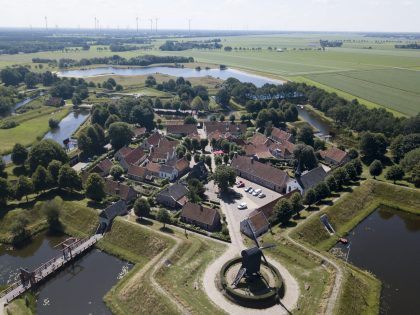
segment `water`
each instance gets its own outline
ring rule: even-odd
[[[383,283],[381,302],[381,314],[391,315],[408,314],[417,314],[420,307],[420,301],[418,294],[420,287],[420,253],[419,249],[420,239],[420,216],[416,216],[385,207],[380,207],[353,230],[348,237],[350,244],[349,262],[363,269],[369,270],[377,276]]]
[[[45,135],[43,139],[52,139],[61,145],[63,145],[63,140],[71,137],[72,135],[79,127],[89,116],[89,111],[85,111],[74,111],[69,113],[66,117],[61,120],[59,124],[59,128],[51,130]],[[3,160],[7,163],[11,163],[11,154],[3,156]],[[75,148],[75,143],[70,141],[69,149]]]
[[[131,269],[132,265],[98,250],[93,249],[57,273],[37,288],[37,314],[112,314],[103,302],[104,295]],[[64,236],[49,236],[45,234],[40,234],[34,238],[33,242],[20,249],[10,250],[0,249],[0,283],[4,284],[16,277],[19,267],[23,266],[32,269],[47,261],[51,258],[60,254],[60,250],[53,247],[68,237]]]
[[[320,134],[325,135],[329,135],[331,130],[328,124],[319,119],[317,116],[301,107],[298,107],[298,112],[300,117],[301,116],[303,120],[307,121],[310,125],[316,129]]]
[[[199,71],[190,68],[186,68],[164,67],[159,67],[131,68],[102,67],[86,69],[68,70],[64,70],[58,73],[58,77],[90,77],[100,75],[110,75],[108,74],[127,76],[144,75],[163,74],[178,77],[204,77],[209,76],[225,80],[231,77],[235,78],[243,82],[250,82],[259,87],[260,87],[267,83],[276,84],[282,84],[283,81],[271,79],[261,76],[255,75],[234,69],[228,69],[224,70],[216,69],[208,69],[210,70],[203,69]]]
[[[14,114],[16,110],[20,108],[34,100],[38,98],[39,97],[44,95],[44,92],[40,91],[37,95],[33,97],[29,97],[15,104],[13,108],[13,112]]]

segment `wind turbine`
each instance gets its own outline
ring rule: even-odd
[[[188,26],[189,34],[191,34],[191,23],[192,19],[188,19]]]
[[[156,17],[155,20],[155,30],[157,34],[158,31],[158,22],[159,18]]]
[[[45,21],[45,29],[48,30],[48,23],[47,16],[44,17]]]
[[[137,34],[139,31],[139,19],[140,18],[136,17],[136,26]]]
[[[150,20],[150,31],[153,32],[153,19],[152,18],[148,20]]]

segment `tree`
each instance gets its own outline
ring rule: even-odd
[[[317,200],[317,196],[314,189],[312,188],[311,188],[306,191],[304,196],[303,203],[309,206],[310,206],[316,202]]]
[[[202,98],[200,96],[196,96],[192,101],[191,104],[191,108],[195,110],[203,110],[204,108],[204,104]]]
[[[138,124],[144,127],[149,131],[153,129],[154,127],[154,112],[152,106],[148,103],[144,101],[143,101],[131,108],[130,118],[130,121],[133,123]]]
[[[31,179],[25,176],[20,176],[18,179],[15,190],[15,196],[19,201],[24,195],[26,198],[27,203],[28,201],[28,195],[32,193],[34,189]]]
[[[314,137],[312,128],[306,125],[304,125],[304,126],[300,128],[297,134],[297,140],[311,146],[314,146]]]
[[[370,164],[369,169],[370,175],[374,177],[375,180],[377,175],[378,176],[382,173],[383,167],[381,161],[377,160],[375,160]]]
[[[325,150],[326,146],[326,144],[324,140],[317,138],[314,141],[314,150],[318,151],[319,150]]]
[[[222,113],[219,117],[219,121],[222,122],[226,121],[225,120],[225,117]]]
[[[288,199],[282,198],[276,204],[274,208],[274,214],[276,219],[281,222],[284,223],[288,221],[292,212],[292,207],[290,202]]]
[[[420,163],[418,163],[414,168],[411,174],[411,180],[414,184],[416,187],[420,187]]]
[[[50,230],[59,230],[61,227],[60,220],[59,220],[61,209],[62,204],[62,200],[59,197],[55,197],[57,198],[44,202],[42,206],[42,210],[46,217]]]
[[[134,136],[133,132],[131,128],[127,123],[121,122],[115,122],[110,125],[108,133],[109,133],[110,142],[112,146],[115,150],[117,150],[127,145],[131,142],[132,137]]]
[[[148,201],[146,199],[142,198],[139,198],[135,201],[134,206],[134,211],[137,217],[142,218],[148,216],[150,212],[150,205]]]
[[[114,180],[119,180],[123,174],[124,173],[124,169],[119,165],[113,165],[110,171],[110,175],[112,176]]]
[[[354,181],[355,180],[356,180],[358,175],[353,163],[347,163],[347,164],[343,166],[343,167],[347,174],[349,179]]]
[[[351,148],[348,152],[348,156],[353,160],[358,158],[359,155],[357,150],[353,148]]]
[[[48,171],[48,175],[52,185],[57,186],[58,186],[58,178],[60,169],[62,165],[62,164],[60,161],[54,160],[50,162],[47,169]]]
[[[395,137],[390,146],[390,150],[395,160],[398,161],[403,158],[406,153],[419,147],[420,147],[420,133],[417,133],[413,134],[409,134],[404,136],[402,135]]]
[[[415,166],[419,164],[420,162],[420,148],[418,148],[408,152],[401,161],[400,164],[406,172],[409,172],[415,168]]]
[[[50,130],[51,129],[55,129],[59,128],[59,121],[57,119],[51,118],[50,118],[48,122]]]
[[[363,170],[363,166],[359,158],[357,158],[355,159],[350,162],[353,166],[356,171],[357,175],[360,176],[362,174]]]
[[[170,217],[169,213],[166,209],[162,208],[160,208],[157,214],[157,220],[163,223],[163,228],[165,228],[166,224],[170,222]]]
[[[116,91],[122,91],[123,90],[123,86],[121,84],[117,84],[115,88]]]
[[[41,165],[39,165],[36,169],[34,173],[32,175],[32,181],[34,189],[34,191],[39,192],[41,192],[48,188],[51,182],[49,175],[45,167]]]
[[[306,169],[306,170],[310,170],[314,168],[318,165],[318,161],[316,157],[312,147],[302,144],[298,144],[297,146],[296,144],[294,151],[293,150],[294,157],[298,164],[298,168],[302,171]]]
[[[210,170],[212,167],[212,161],[210,156],[206,156],[205,159],[205,163],[208,167]]]
[[[192,147],[195,151],[200,149],[201,147],[200,142],[197,138],[193,138],[191,142],[192,146]]]
[[[346,171],[341,167],[339,167],[333,172],[332,176],[334,177],[337,187],[338,190],[342,188],[348,181],[348,175]]]
[[[74,190],[81,190],[82,186],[81,180],[80,177],[74,169],[73,169],[68,165],[63,165],[60,169],[58,179],[58,184],[60,189],[70,189],[71,193]]]
[[[11,156],[12,162],[16,165],[23,165],[26,161],[28,157],[28,150],[22,145],[18,143],[16,143],[13,148]]]
[[[106,195],[104,190],[105,186],[105,184],[104,180],[99,174],[95,173],[91,173],[88,177],[85,186],[85,191],[86,197],[90,198],[92,200],[100,202],[105,196]]]
[[[209,143],[208,139],[200,139],[200,146],[203,153],[205,152],[205,149]]]
[[[115,114],[111,114],[107,119],[104,126],[106,127],[104,128],[109,128],[109,126],[113,123],[121,121],[120,117],[119,116]]]
[[[293,211],[293,212],[297,214],[301,210],[302,206],[302,198],[300,193],[299,192],[294,192],[290,198],[290,201],[291,207]]]
[[[0,178],[0,205],[7,205],[7,201],[10,195],[11,191],[10,192],[10,187],[6,179],[2,178]]]
[[[21,243],[27,237],[28,233],[26,228],[28,224],[28,220],[22,216],[18,216],[12,223],[10,227],[10,231],[12,236],[12,243],[16,245],[17,244]]]
[[[385,177],[388,180],[392,180],[394,183],[395,184],[397,180],[402,180],[405,174],[404,171],[401,166],[397,165],[393,165],[388,169],[386,174]]]
[[[218,155],[214,157],[216,166],[221,165],[223,161],[222,157],[219,155]]]
[[[329,187],[323,180],[316,185],[314,189],[318,200],[321,200],[328,197],[330,194],[331,193]]]
[[[184,120],[184,124],[197,124],[197,122],[195,118],[193,116],[189,115],[185,117]]]
[[[229,155],[228,154],[224,154],[223,156],[223,160],[225,164],[228,164],[229,160]]]
[[[61,162],[66,163],[68,159],[67,155],[63,148],[56,142],[49,139],[45,139],[34,145],[31,150],[29,154],[29,166],[32,173],[36,168],[40,165],[47,167],[52,160],[56,160]]]
[[[217,103],[225,107],[229,106],[230,96],[227,90],[223,88],[217,92],[215,99]]]
[[[216,169],[214,175],[214,180],[215,182],[218,186],[220,191],[223,192],[227,192],[230,186],[231,188],[235,183],[236,178],[236,174],[235,170],[231,167],[226,165],[218,165]]]
[[[24,81],[28,89],[31,89],[35,87],[38,82],[38,78],[36,74],[32,72],[29,72],[25,74]]]
[[[328,187],[331,192],[333,191],[337,191],[338,190],[338,186],[334,177],[334,176],[330,175],[332,176],[328,176],[325,180],[326,183]]]
[[[383,134],[377,134],[366,132],[361,136],[360,143],[360,150],[363,156],[370,160],[377,158],[381,158],[386,152],[387,147],[387,143],[385,138]]]
[[[233,123],[235,122],[235,118],[236,119],[234,114],[231,114],[229,118],[230,122]]]

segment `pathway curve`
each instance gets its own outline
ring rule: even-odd
[[[270,258],[267,260],[278,269],[282,276],[286,288],[284,297],[280,300],[284,307],[278,304],[266,309],[256,309],[246,308],[229,301],[218,288],[216,282],[218,278],[221,268],[226,261],[239,256],[241,251],[246,248],[244,244],[240,230],[240,226],[236,219],[234,213],[236,204],[229,204],[220,199],[222,210],[225,214],[232,243],[229,245],[227,250],[218,258],[209,265],[205,271],[203,279],[203,284],[205,291],[211,300],[222,309],[228,313],[242,315],[267,314],[287,314],[290,310],[294,309],[297,304],[300,293],[299,286],[296,280],[282,264]]]

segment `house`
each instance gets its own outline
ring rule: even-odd
[[[133,201],[137,198],[137,192],[131,187],[125,184],[115,181],[109,179],[105,179],[105,184],[104,189],[106,194],[116,197],[118,197],[122,200],[123,200],[127,203],[129,203]]]
[[[286,140],[280,142],[276,142],[268,138],[264,134],[256,133],[248,142],[244,147],[245,152],[247,156],[254,156],[260,159],[276,158],[279,159],[292,159],[295,145],[292,143]]]
[[[115,160],[119,161],[126,156],[131,152],[133,151],[133,149],[126,146],[124,146],[116,152],[114,156]]]
[[[268,142],[272,143],[265,135],[257,132],[249,139],[248,143],[252,144],[256,146],[266,144],[268,140]]]
[[[65,102],[63,98],[59,97],[51,97],[44,102],[44,103],[46,106],[50,106],[57,107],[64,106],[65,104]]]
[[[158,147],[161,140],[165,138],[157,131],[152,134],[144,141],[142,145],[143,149],[150,149],[150,147]]]
[[[336,166],[345,164],[346,163],[351,160],[350,159],[350,158],[346,152],[335,147],[332,147],[320,152],[321,157],[328,163]]]
[[[293,143],[286,140],[277,143],[273,143],[269,146],[269,150],[271,154],[275,157],[279,159],[284,159],[286,160],[293,159],[294,156],[293,153],[295,146]]]
[[[232,161],[231,165],[235,170],[237,175],[244,178],[280,193],[285,193],[287,188],[287,183],[289,182],[290,178],[287,173],[281,170],[266,164],[261,163],[257,161],[252,157],[236,156]]]
[[[258,237],[268,231],[270,226],[269,222],[267,218],[264,213],[265,212],[258,212],[251,214],[248,218],[240,222],[240,229],[242,233],[251,238],[256,237]]]
[[[185,205],[185,204],[188,200],[187,195],[189,191],[183,184],[179,183],[175,183],[175,184],[168,187],[159,192],[156,196],[156,201],[166,206],[173,208],[181,207]]]
[[[112,204],[100,212],[99,217],[99,221],[100,225],[105,224],[105,228],[109,226],[109,225],[115,217],[120,216],[127,214],[127,206],[125,201],[124,200],[120,200]]]
[[[247,129],[247,125],[245,124],[235,124],[230,122],[226,122],[208,121],[209,122],[204,122],[203,129],[207,136],[212,133],[216,131],[218,131],[223,134],[225,133],[229,133],[235,137],[239,137],[245,135]]]
[[[199,227],[208,231],[214,231],[220,227],[220,216],[217,210],[205,207],[201,205],[196,204],[188,202],[182,207],[181,217],[181,221],[187,223],[195,225]]]
[[[260,236],[268,231],[270,227],[270,219],[274,213],[274,208],[277,203],[282,199],[286,198],[287,199],[291,197],[297,190],[294,190],[264,205],[250,213],[247,219],[240,222],[240,229],[242,233],[251,238],[253,238],[252,232],[254,232],[256,237]]]
[[[139,139],[145,135],[146,131],[147,131],[145,127],[137,127],[133,129],[134,137],[137,139]]]
[[[190,169],[190,164],[188,160],[184,157],[176,161],[174,166],[177,172],[177,177],[181,177],[188,173]]]
[[[274,158],[274,156],[271,152],[269,147],[265,144],[261,144],[255,145],[251,143],[244,146],[245,155],[249,157],[255,157],[258,159],[265,159]]]
[[[159,170],[159,174],[158,176],[163,179],[169,179],[167,180],[172,181],[174,180],[178,177],[178,173],[175,167],[164,164],[161,164]]]
[[[198,131],[196,125],[194,124],[185,124],[181,125],[168,125],[166,126],[167,134],[182,137],[196,135],[198,135]]]
[[[294,142],[294,136],[291,134],[279,128],[274,127],[272,130],[270,137],[273,140],[277,142],[281,142],[285,141]]]
[[[188,176],[188,179],[195,178],[201,181],[206,180],[208,176],[208,171],[204,162],[205,161],[199,161],[198,163],[193,166]]]
[[[107,159],[104,159],[97,164],[91,169],[90,173],[98,173],[100,176],[105,177],[109,175],[111,169],[114,165],[111,160]]]
[[[147,169],[144,167],[139,166],[131,164],[128,168],[127,177],[132,180],[137,181],[143,181],[145,178],[146,180],[147,173]]]
[[[134,165],[139,165],[144,162],[147,156],[144,150],[141,146],[140,146],[135,149],[118,159],[119,162],[125,171],[127,171],[129,167],[129,165],[133,164]]]
[[[171,141],[164,139],[162,139],[157,147],[153,146],[150,147],[150,153],[148,157],[147,156],[148,161],[158,163],[166,163],[170,160],[172,160],[176,158],[176,146],[180,143],[177,141]]]
[[[311,170],[303,172],[298,178],[297,176],[297,180],[302,188],[303,192],[310,188],[315,186],[317,184],[325,179],[328,173],[327,172],[322,165],[321,165]]]

